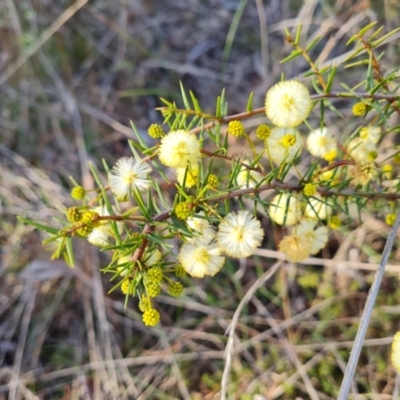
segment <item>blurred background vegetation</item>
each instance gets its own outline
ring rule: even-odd
[[[244,110],[249,92],[254,91],[254,107],[263,107],[265,92],[284,73],[288,79],[308,71],[308,64],[300,58],[289,64],[278,64],[291,50],[284,42],[283,28],[294,31],[301,22],[304,43],[322,34],[324,38],[311,54],[321,64],[333,62],[340,66],[349,50],[344,43],[363,26],[373,21],[385,26],[384,33],[397,27],[399,19],[399,0],[337,0],[185,0],[1,0],[0,11],[0,399],[218,399],[224,361],[225,333],[235,310],[250,286],[274,263],[274,244],[280,232],[269,230],[271,248],[239,264],[228,263],[217,277],[197,281],[178,299],[160,295],[158,306],[164,310],[159,328],[145,328],[133,299],[125,310],[123,294],[108,294],[111,284],[99,271],[108,258],[86,243],[76,242],[77,267],[72,271],[60,260],[50,261],[50,253],[42,244],[43,236],[15,219],[19,214],[51,225],[72,202],[69,196],[71,175],[87,188],[94,186],[87,167],[90,161],[101,167],[102,157],[112,166],[119,157],[130,154],[127,139],[135,139],[128,122],[132,120],[145,137],[149,124],[162,122],[159,96],[180,103],[179,81],[195,93],[205,111],[213,112],[217,95],[225,88],[230,114]],[[333,234],[328,247],[313,264],[284,265],[277,276],[262,287],[244,309],[236,329],[236,345],[228,399],[335,399],[366,297],[389,228],[371,214],[359,224]],[[400,328],[399,254],[397,250],[388,267],[353,386],[354,399],[391,399],[397,396],[399,385],[389,359],[389,346],[393,333]],[[383,69],[387,71],[399,64],[399,42],[396,34],[384,47]],[[350,86],[360,80],[360,70],[347,70],[338,77]],[[245,123],[249,131],[265,120],[259,117]],[[343,113],[350,116],[349,102],[341,101]],[[347,121],[341,120],[336,129],[345,129]]]

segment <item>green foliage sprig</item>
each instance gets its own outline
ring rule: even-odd
[[[62,226],[55,228],[22,218],[50,236],[44,242],[55,246],[53,258],[64,256],[70,266],[74,265],[72,237],[84,239],[110,253],[111,261],[103,270],[115,284],[112,290],[121,290],[127,298],[138,295],[144,324],[154,326],[161,318],[153,300],[164,290],[176,297],[183,292],[182,276],[187,275],[197,278],[216,275],[223,266],[226,257],[237,258],[250,257],[261,244],[265,233],[258,215],[265,214],[272,223],[286,227],[287,232],[278,245],[289,261],[296,262],[318,252],[326,245],[331,231],[358,220],[362,212],[375,212],[388,223],[393,223],[400,192],[399,170],[400,152],[394,145],[386,146],[381,139],[400,130],[387,123],[393,112],[399,113],[398,69],[385,74],[374,51],[385,40],[397,30],[378,38],[380,29],[365,37],[374,26],[369,24],[348,42],[357,42],[356,48],[348,60],[366,54],[367,58],[345,65],[350,68],[367,66],[365,78],[352,87],[342,83],[343,91],[332,91],[340,66],[319,67],[310,55],[320,37],[303,47],[300,43],[301,26],[294,38],[286,31],[286,40],[294,49],[283,63],[301,56],[308,62],[311,70],[304,75],[306,79],[282,80],[271,87],[266,94],[265,107],[253,108],[253,94],[249,96],[245,111],[230,116],[224,89],[217,99],[214,113],[203,111],[195,95],[181,85],[182,107],[162,98],[163,106],[158,109],[164,117],[164,126],[151,124],[148,133],[154,144],[150,146],[132,123],[137,140],[128,142],[133,156],[121,158],[111,169],[104,161],[104,167],[108,175],[107,182],[103,181],[95,166],[91,164],[91,172],[97,185],[96,190],[88,191],[77,183],[70,193],[76,204],[66,210]],[[350,120],[344,132],[337,134],[325,123],[328,110],[338,119]],[[271,125],[263,124],[251,131],[243,122],[264,113]],[[354,114],[344,116],[335,106],[334,99],[347,99]],[[306,82],[316,92],[311,95]]]

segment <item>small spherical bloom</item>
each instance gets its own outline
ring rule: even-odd
[[[299,125],[306,119],[310,112],[311,108],[311,99],[308,89],[301,82],[291,80],[278,83],[269,89],[266,96],[265,109],[266,114],[271,121],[278,127],[294,127]]]
[[[393,165],[389,164],[385,164],[381,167],[382,177],[383,179],[387,179],[388,180],[392,179],[393,171],[394,170]]]
[[[197,164],[201,157],[200,148],[200,142],[195,135],[183,130],[176,131],[173,131],[162,138],[159,150],[159,156],[160,160],[163,164],[172,168],[185,168],[189,164]]]
[[[396,218],[396,214],[392,213],[388,214],[387,214],[385,218],[385,222],[390,226],[393,226],[395,222]]]
[[[98,213],[94,211],[88,210],[83,213],[81,220],[82,222],[88,225],[92,225],[94,224],[94,220],[100,215]]]
[[[140,311],[144,312],[147,310],[152,308],[151,305],[151,300],[148,296],[144,295],[142,295],[139,302],[138,307]]]
[[[257,138],[261,140],[265,140],[269,137],[271,133],[271,129],[268,125],[264,124],[260,125],[256,128],[256,134]]]
[[[207,183],[210,187],[215,188],[218,186],[219,180],[218,176],[214,174],[209,174],[208,178],[208,182]]]
[[[133,188],[135,188],[141,191],[148,189],[150,187],[151,183],[147,176],[151,171],[151,167],[141,160],[133,157],[125,157],[118,160],[112,170],[109,179],[110,187],[115,196],[121,198],[125,198]]]
[[[215,237],[216,233],[214,228],[205,217],[205,215],[204,211],[202,211],[197,214],[203,217],[195,217],[197,216],[189,217],[186,222],[189,228],[190,228],[197,233],[205,238],[212,239]]]
[[[177,264],[175,267],[175,275],[178,277],[182,277],[186,275],[186,271],[185,270],[182,266],[181,264]]]
[[[319,182],[324,183],[331,181],[334,177],[335,173],[335,169],[331,169],[321,173],[321,169],[319,167],[317,170],[316,168],[315,175],[314,174],[313,178],[318,178]]]
[[[144,312],[142,318],[143,321],[146,326],[156,326],[158,323],[160,319],[160,315],[157,310],[150,308],[145,311]]]
[[[176,204],[174,212],[177,217],[178,218],[182,220],[185,220],[191,215],[193,211],[194,205],[192,201],[187,201]]]
[[[338,149],[334,149],[326,153],[322,156],[326,161],[331,162],[338,156]]]
[[[362,140],[365,140],[370,141],[373,143],[378,143],[381,137],[381,128],[379,127],[367,126],[369,127],[364,127],[360,130],[359,135]]]
[[[205,276],[214,276],[222,267],[225,261],[225,257],[221,256],[221,251],[219,248],[217,243],[207,238],[200,237],[197,240],[184,243],[181,248],[178,258],[182,266],[188,274],[194,277],[201,278]]]
[[[254,188],[264,177],[263,175],[256,171],[243,168],[239,173],[237,176],[237,184],[242,188]]]
[[[293,134],[286,134],[281,138],[281,142],[284,147],[289,148],[295,145],[297,140],[296,141],[296,136]]]
[[[155,139],[163,136],[164,134],[164,133],[161,126],[157,124],[151,124],[149,128],[148,129],[148,133],[151,138]]]
[[[313,130],[308,136],[306,142],[307,149],[310,153],[312,155],[316,157],[324,157],[329,154],[331,157],[332,155],[336,156],[338,150],[338,146],[336,141],[334,137],[330,134],[326,127]]]
[[[391,361],[394,368],[395,368],[398,373],[400,373],[400,331],[398,331],[394,336],[391,351]]]
[[[311,183],[308,183],[304,185],[303,192],[306,196],[314,196],[316,194],[317,190],[315,185]]]
[[[177,168],[176,173],[177,171],[177,179],[180,185],[183,186],[185,180],[185,186],[186,188],[190,188],[196,184],[198,179],[199,169],[198,165],[196,164],[192,164],[185,168]]]
[[[135,289],[133,285],[131,284],[132,282],[132,280],[126,279],[122,282],[121,286],[121,290],[123,294],[128,295],[134,295],[135,291]]]
[[[161,268],[159,267],[152,267],[147,270],[147,279],[149,282],[156,283],[161,283],[163,278],[163,273]]]
[[[151,282],[150,282],[146,284],[147,293],[150,298],[154,298],[160,295],[161,291],[161,288],[159,284]]]
[[[295,234],[291,234],[293,235],[288,235],[283,238],[279,244],[279,250],[286,253],[288,260],[292,262],[296,262],[301,261],[308,257],[311,253],[312,247],[312,239],[306,236]]]
[[[239,137],[244,135],[245,131],[243,123],[240,121],[235,120],[229,122],[227,130],[228,130],[228,133],[232,135],[232,136]]]
[[[238,258],[243,258],[252,255],[256,249],[260,246],[264,236],[264,232],[259,221],[249,212],[241,210],[241,211],[229,213],[220,224],[217,236],[218,245],[224,253],[231,257]]]
[[[179,297],[182,294],[183,290],[183,285],[179,282],[171,282],[168,287],[168,293],[173,296],[175,297]]]
[[[348,151],[350,155],[355,161],[360,162],[365,162],[369,158],[371,154],[375,153],[376,155],[377,149],[376,144],[368,140],[364,140],[360,138],[356,138],[351,140],[347,146]]]
[[[307,219],[302,221],[301,221],[299,225],[295,228],[297,235],[302,236],[308,237],[311,241],[311,250],[310,254],[315,254],[322,249],[326,245],[328,238],[328,229],[324,226],[318,227],[320,228],[315,229],[316,221],[314,220]]]
[[[360,184],[364,186],[366,185],[377,176],[377,169],[375,163],[371,162],[361,162],[349,167],[349,175],[353,178],[352,182],[355,186]]]
[[[82,200],[85,196],[85,191],[83,187],[81,186],[75,186],[71,191],[71,197],[76,200]]]
[[[301,209],[300,205],[296,198],[285,193],[283,193],[275,196],[271,202],[269,209],[269,214],[271,219],[276,223],[280,225],[292,225],[298,221],[300,217]]]
[[[303,141],[299,133],[296,129],[288,128],[275,128],[271,130],[271,134],[265,142],[266,149],[264,153],[266,157],[270,157],[273,162],[278,165],[284,162],[289,162],[293,160],[298,154],[302,146]]]
[[[378,156],[378,152],[377,151],[373,151],[369,153],[367,157],[366,161],[369,161],[370,162],[375,160]]]
[[[80,236],[87,237],[93,230],[93,226],[85,225],[81,225],[76,231]]]
[[[75,207],[71,207],[66,210],[66,217],[69,222],[77,222],[81,220],[82,216],[82,215],[77,207],[73,206]]]
[[[341,221],[339,217],[337,216],[332,216],[328,221],[328,225],[331,229],[335,230],[340,228],[341,226]]]
[[[354,116],[363,116],[365,113],[367,109],[367,105],[365,103],[361,102],[357,102],[353,107],[352,110]]]
[[[308,204],[307,204],[304,212],[305,216],[314,219],[324,220],[330,217],[332,213],[333,209],[328,198],[323,198],[320,194],[315,194],[313,198],[308,199]]]

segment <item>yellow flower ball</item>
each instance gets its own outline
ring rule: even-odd
[[[307,183],[304,187],[303,189],[303,193],[307,196],[314,196],[316,194],[317,190],[315,185],[311,183]]]
[[[256,128],[256,134],[257,138],[261,140],[265,140],[269,137],[271,133],[271,129],[268,125],[262,124]]]
[[[245,131],[244,126],[242,122],[237,120],[235,120],[230,122],[229,122],[227,130],[228,130],[228,133],[232,135],[232,136],[239,137],[244,135]]]
[[[158,311],[154,309],[150,308],[145,311],[144,312],[142,318],[143,321],[146,326],[153,326],[157,325],[160,319],[160,315]]]
[[[367,109],[367,105],[365,103],[361,102],[357,102],[353,107],[352,110],[354,116],[363,116],[365,113]]]
[[[71,191],[71,197],[76,200],[82,200],[85,196],[86,193],[83,187],[81,186],[75,186]]]
[[[392,213],[388,214],[387,214],[385,218],[385,222],[390,226],[393,226],[395,222],[396,218],[396,214]]]
[[[393,366],[399,374],[400,372],[400,331],[398,331],[394,336],[392,346],[391,357],[391,361]]]

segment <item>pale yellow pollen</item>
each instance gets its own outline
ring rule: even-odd
[[[182,143],[179,143],[176,149],[177,153],[179,157],[187,157],[189,154],[186,143],[180,142]]]
[[[235,238],[237,242],[241,242],[243,240],[244,232],[245,234],[244,229],[243,227],[236,227],[234,228],[235,232]]]
[[[205,264],[209,263],[210,259],[210,256],[207,250],[203,248],[199,248],[194,251],[193,256],[196,263],[201,263]]]
[[[317,145],[321,147],[325,147],[329,144],[329,140],[328,137],[324,136],[320,136],[317,140]]]
[[[133,181],[137,179],[137,174],[131,171],[130,173],[123,177],[122,178],[125,184],[129,185],[132,184]]]
[[[367,139],[368,137],[369,132],[368,128],[365,128],[365,127],[361,129],[359,134],[362,139]]]
[[[373,177],[376,173],[376,167],[374,163],[366,163],[360,165],[360,169],[366,176],[370,176]]]
[[[292,109],[292,107],[294,104],[294,98],[291,96],[287,94],[285,96],[284,94],[284,99],[283,104],[288,110]]]

